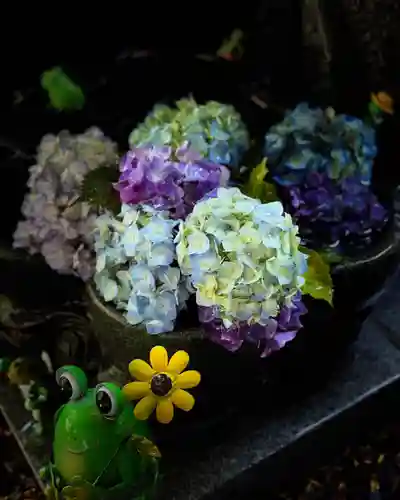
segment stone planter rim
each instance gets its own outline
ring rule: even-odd
[[[86,283],[86,289],[90,300],[106,315],[114,320],[124,328],[128,328],[137,329],[138,327],[130,324],[126,321],[121,313],[111,306],[102,301],[96,292],[95,285],[91,282]],[[175,330],[173,332],[155,335],[154,338],[160,339],[161,344],[163,339],[174,340],[188,339],[195,340],[206,340],[203,330],[200,326],[198,327],[189,327],[183,331]]]

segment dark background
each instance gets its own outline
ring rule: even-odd
[[[321,0],[320,4],[331,57],[330,74],[321,74],[320,53],[305,48],[303,4],[300,0],[274,0],[235,2],[206,0],[201,2],[146,2],[89,4],[59,3],[46,5],[9,3],[3,13],[0,37],[1,88],[0,97],[0,216],[3,224],[0,239],[9,241],[18,219],[27,177],[27,168],[33,161],[14,154],[18,150],[32,157],[42,135],[66,128],[78,133],[95,124],[125,149],[128,135],[137,121],[142,120],[154,103],[160,100],[173,100],[193,92],[197,99],[214,99],[230,102],[238,108],[253,132],[264,133],[267,121],[249,101],[254,93],[281,109],[305,100],[321,105],[332,105],[339,111],[363,116],[371,91],[387,89],[400,101],[400,10],[396,0]],[[83,89],[87,98],[85,108],[80,113],[58,113],[48,107],[48,98],[40,86],[40,74],[55,65],[60,65]],[[388,121],[381,130],[379,166],[375,170],[376,185],[400,183],[399,155],[396,138],[400,129],[396,118]],[[229,63],[222,61],[207,64],[196,59],[197,54],[213,54],[236,27],[244,32],[244,55],[240,60]],[[151,51],[156,55],[149,61],[128,57],[135,50]]]

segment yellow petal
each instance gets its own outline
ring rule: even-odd
[[[149,364],[144,361],[139,359],[134,359],[129,365],[129,371],[131,376],[141,381],[149,381],[154,374],[155,374],[155,370],[152,369]]]
[[[181,374],[177,377],[176,384],[178,388],[183,389],[188,389],[196,387],[200,382],[201,380],[201,376],[199,372],[194,370],[190,370]]]
[[[133,382],[126,384],[123,388],[123,392],[129,400],[135,400],[140,399],[150,394],[150,387],[148,382]]]
[[[181,389],[176,389],[173,393],[171,397],[171,400],[175,406],[176,406],[182,410],[187,411],[191,411],[195,403],[195,399],[194,398],[191,394],[186,391]]]
[[[166,350],[163,346],[156,346],[151,349],[150,356],[150,362],[153,369],[157,372],[162,372],[166,371],[168,363],[168,354]]]
[[[164,424],[168,424],[172,421],[174,414],[174,410],[172,402],[168,399],[163,399],[158,402],[157,407],[156,413],[157,419],[160,423]]]
[[[157,403],[156,399],[151,395],[149,395],[140,400],[137,404],[134,409],[134,413],[135,417],[139,420],[147,420],[155,408]]]
[[[186,352],[181,350],[182,351],[177,351],[172,357],[168,365],[167,371],[173,372],[179,374],[186,368],[189,362],[189,356]]]

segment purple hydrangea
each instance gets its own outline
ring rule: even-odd
[[[346,178],[339,182],[330,179],[328,175],[314,172],[308,175],[303,185],[286,187],[284,193],[289,210],[296,219],[300,227],[303,238],[309,243],[315,245],[315,243],[336,246],[339,250],[347,244],[365,245],[370,243],[374,235],[384,227],[388,219],[388,212],[379,202],[375,195],[368,186],[362,185],[356,177]]]
[[[226,167],[201,159],[200,155],[189,148],[187,143],[173,153],[170,147],[150,147],[133,148],[123,158],[120,164],[120,178],[115,188],[119,191],[121,202],[125,204],[148,204],[159,210],[168,211],[173,218],[185,218],[187,214],[191,212],[195,203],[216,187],[226,185],[229,179],[229,171]]]
[[[266,325],[257,324],[249,325],[245,322],[234,323],[231,327],[226,328],[219,317],[217,308],[213,308],[199,307],[199,319],[203,326],[206,333],[211,340],[232,352],[236,351],[242,346],[244,342],[249,342],[256,345],[261,350],[261,357],[265,357],[282,348],[289,342],[294,339],[298,332],[302,327],[300,316],[308,312],[302,301],[301,293],[299,291],[293,298],[289,305],[283,305],[278,313],[277,317],[269,319]]]

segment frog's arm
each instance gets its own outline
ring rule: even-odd
[[[161,456],[159,450],[150,440],[143,436],[137,435],[132,435],[126,442],[125,450],[129,450],[128,457],[137,457],[136,465],[132,460],[127,461],[126,457],[123,453],[118,456],[119,462],[119,470],[122,481],[123,482],[111,489],[111,492],[118,498],[117,492],[122,496],[123,492],[127,492],[133,497],[139,499],[143,497],[148,498],[154,494],[159,475],[158,460]],[[137,467],[137,474],[131,474],[133,467]]]
[[[155,486],[158,480],[158,459],[161,455],[158,449],[153,443],[143,436],[132,435],[121,443],[117,451],[103,471],[93,484],[95,494],[96,498],[103,500],[119,500],[126,497],[141,499],[143,495],[150,496],[155,490]],[[101,477],[114,460],[118,460],[118,466],[120,482],[111,488],[105,490],[98,485],[101,481]],[[134,456],[137,460],[132,460]]]
[[[137,500],[147,499],[151,498],[155,495],[156,487],[159,477],[158,460],[154,458],[147,459],[142,456],[143,466],[143,471],[135,481],[132,481],[132,477],[128,478],[127,482],[124,481],[108,490],[102,496],[98,497],[105,500],[119,500],[123,498],[131,498]]]

